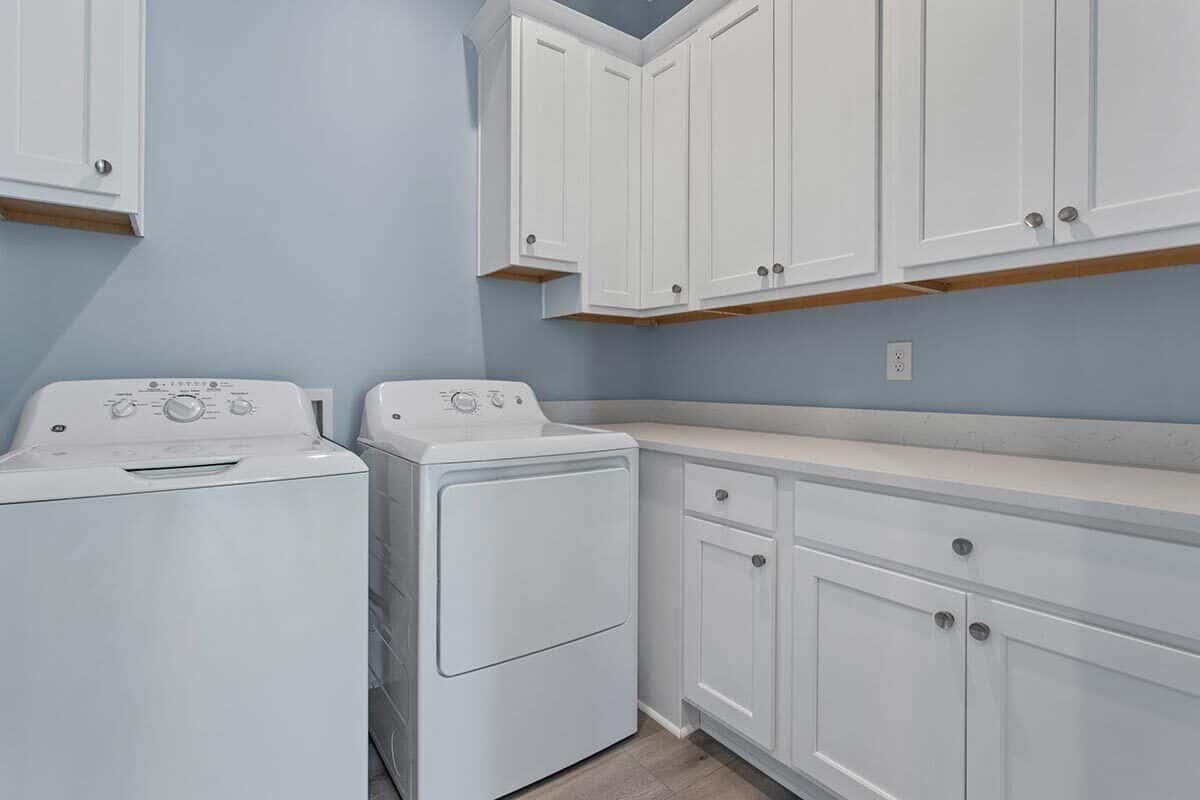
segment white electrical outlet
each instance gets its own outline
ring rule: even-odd
[[[912,342],[888,342],[887,347],[887,355],[886,376],[888,381],[912,381]]]

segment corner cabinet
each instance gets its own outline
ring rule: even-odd
[[[775,704],[776,542],[771,538],[688,516],[684,520],[684,566],[683,589],[684,615],[684,698],[768,750],[774,745]]]
[[[143,232],[144,0],[0,0],[0,217],[10,220],[140,236]]]
[[[588,48],[576,38],[533,20],[512,16],[479,50],[479,275],[505,274],[510,277],[540,278],[578,272],[585,251],[587,194],[587,88]]]

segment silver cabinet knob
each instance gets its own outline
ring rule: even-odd
[[[757,555],[753,555],[751,560],[754,567],[758,568],[762,568],[766,564],[767,560],[765,556],[760,554],[755,554]]]
[[[935,623],[941,630],[950,630],[954,625],[956,621],[955,617],[952,613],[944,611],[935,612],[934,619]]]
[[[723,502],[727,500],[729,496],[728,490],[721,489],[717,489],[714,494],[715,498],[718,502]]]
[[[973,544],[970,540],[963,538],[957,538],[952,541],[952,548],[955,553],[960,556],[969,556],[973,551]]]
[[[766,277],[769,273],[769,269],[765,266],[759,266],[756,271],[759,276]]]
[[[991,630],[989,626],[983,623],[976,622],[971,624],[968,629],[971,636],[976,640],[982,642],[987,640],[991,634]]]
[[[671,289],[673,294],[681,294],[683,291],[683,287],[678,284],[674,284]]]
[[[1031,229],[1036,229],[1042,227],[1044,223],[1044,218],[1042,214],[1038,212],[1031,212],[1024,217],[1024,224]]]
[[[529,245],[533,245],[537,242],[537,236],[531,233],[526,238],[526,243]]]
[[[1070,206],[1066,206],[1058,211],[1058,220],[1069,223],[1078,220],[1079,216],[1077,208]]]
[[[785,269],[783,264],[779,263],[775,263],[772,267],[772,271],[776,274],[782,274]]]
[[[107,159],[99,159],[94,163],[94,167],[97,173],[101,175],[107,175],[111,173],[113,169],[113,165]]]

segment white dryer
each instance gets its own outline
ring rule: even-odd
[[[297,386],[276,382],[208,379],[57,382],[37,392],[24,409],[12,452],[0,457],[0,797],[45,800],[230,800],[363,798],[367,793],[366,690],[367,475],[360,458],[318,437],[310,403]]]
[[[375,387],[367,394],[359,445],[371,475],[371,666],[370,727],[372,736],[405,800],[491,800],[538,780],[633,734],[636,729],[636,642],[637,446],[628,435],[548,422],[528,384],[465,380],[390,382]]]

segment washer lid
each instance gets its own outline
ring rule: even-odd
[[[474,462],[569,454],[579,454],[636,448],[636,442],[626,434],[550,422],[543,413],[532,390],[526,383],[479,380],[394,381],[376,386],[366,396],[359,442],[419,464]]]

